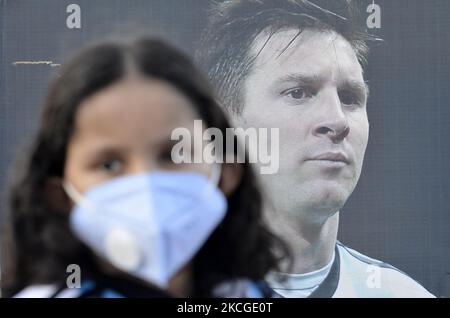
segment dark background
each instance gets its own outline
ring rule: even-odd
[[[383,43],[372,47],[366,75],[371,91],[368,108],[371,133],[362,175],[358,186],[342,212],[339,239],[356,250],[394,265],[409,274],[437,296],[450,296],[450,212],[448,207],[450,203],[450,107],[450,1],[442,0],[425,1],[411,0],[376,0],[382,10],[382,29],[371,32],[385,39]],[[190,55],[195,48],[195,42],[206,21],[207,0],[152,0],[148,1],[124,0],[46,0],[36,1],[14,0],[0,0],[0,190],[3,208],[10,167],[31,134],[35,131],[41,102],[46,90],[49,79],[57,74],[59,68],[48,65],[14,65],[14,61],[43,60],[61,63],[83,45],[110,36],[125,36],[136,32],[163,36]],[[73,2],[81,6],[81,29],[67,29],[66,24],[66,7]],[[361,0],[365,7],[373,0]]]

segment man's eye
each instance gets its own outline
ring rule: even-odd
[[[290,89],[282,93],[282,95],[287,96],[290,98],[294,100],[302,100],[304,99],[313,97],[314,93],[312,89],[307,88],[297,87],[298,88]]]
[[[342,104],[347,105],[357,105],[361,104],[361,98],[356,93],[349,91],[344,90],[339,92],[339,98]]]
[[[121,171],[122,167],[122,163],[120,160],[114,159],[116,160],[107,160],[99,164],[97,167],[99,170],[110,173],[118,173]]]

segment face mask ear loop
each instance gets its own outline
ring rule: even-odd
[[[215,187],[218,187],[220,182],[222,169],[222,165],[218,163],[214,163],[212,167],[212,171],[210,181]]]
[[[93,208],[93,205],[84,198],[75,188],[72,184],[66,181],[63,181],[62,186],[65,192],[69,197],[71,199],[77,204],[78,204],[87,208]]]
[[[205,190],[205,194],[207,194],[213,189],[218,187],[220,182],[222,169],[222,165],[218,163],[213,163],[212,169],[211,176],[209,179],[209,183]]]

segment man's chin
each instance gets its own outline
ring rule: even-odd
[[[317,213],[323,215],[328,215],[330,216],[339,211],[345,204],[350,194],[349,192],[342,189],[321,189],[321,191],[317,193],[312,194],[307,198],[305,198],[305,205],[306,209],[310,211],[310,213]]]

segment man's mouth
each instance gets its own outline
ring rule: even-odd
[[[338,164],[343,165],[343,164],[347,165],[350,163],[348,157],[342,152],[326,152],[310,158],[306,160],[309,161],[321,162],[331,164]]]

